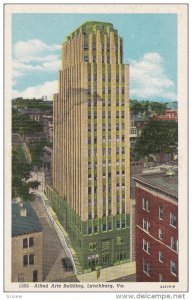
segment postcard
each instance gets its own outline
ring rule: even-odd
[[[4,4],[4,38],[5,70],[4,74],[5,96],[4,102],[5,128],[5,144],[4,255],[4,292],[11,292],[139,292],[188,292],[188,268],[188,111],[188,4]]]

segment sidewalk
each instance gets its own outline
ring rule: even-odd
[[[77,276],[78,280],[81,282],[105,282],[110,281],[123,277],[127,277],[130,275],[134,275],[136,272],[136,263],[134,262],[130,262],[128,263],[123,264],[116,266],[114,266],[103,269],[100,270],[100,272],[99,277],[97,272],[98,271],[96,271],[89,273],[84,274]]]
[[[39,196],[37,196],[35,202],[34,200],[31,204],[33,208],[36,212],[39,218],[43,228],[43,235],[42,240],[43,254],[42,269],[43,277],[43,281],[47,281],[47,277],[51,275],[53,268],[53,267],[61,254],[62,252],[63,257],[66,256],[66,255],[60,242],[50,221],[48,217],[45,209],[43,205],[42,201]],[[60,279],[64,281],[65,275],[63,269],[63,267],[61,261],[59,266],[58,264],[58,272],[60,275]]]
[[[77,254],[71,245],[69,236],[59,221],[56,214],[55,213],[49,204],[49,202],[45,195],[42,193],[38,193],[42,200],[44,206],[46,210],[48,216],[56,232],[62,246],[67,256],[71,259],[73,266],[73,268],[75,275],[80,274],[82,274],[82,269],[79,262]]]
[[[46,282],[56,282],[61,281],[62,277],[63,278],[63,282],[68,278],[72,278],[70,277],[74,276],[74,272],[72,271],[68,272],[64,271],[63,266],[61,262],[62,258],[65,257],[66,257],[65,251],[62,249],[55,262],[51,270],[46,278]]]

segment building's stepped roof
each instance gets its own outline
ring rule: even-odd
[[[117,30],[114,29],[112,23],[103,22],[95,21],[88,21],[84,23],[70,34],[68,35],[66,39],[68,40],[75,37],[75,36],[81,34],[79,33],[83,33],[96,32],[96,30],[102,29],[102,32],[105,33],[110,33],[112,31],[116,33],[117,35]]]

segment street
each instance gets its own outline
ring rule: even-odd
[[[71,281],[78,281],[73,271],[68,272],[64,271],[61,259],[66,256],[65,252],[53,227],[48,217],[40,196],[37,195],[35,200],[31,204],[33,208],[36,212],[39,218],[43,228],[43,264],[42,269],[43,277],[43,281],[50,282],[62,282],[69,281],[69,277]]]

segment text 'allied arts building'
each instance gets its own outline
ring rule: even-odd
[[[130,168],[129,121],[128,78],[129,66],[122,63],[123,55],[122,39],[111,23],[95,22],[86,22],[67,37],[62,49],[62,67],[59,74],[59,93],[54,95],[54,104],[53,171],[53,190],[49,190],[52,200],[53,207],[61,223],[69,234],[73,246],[78,254],[84,272],[131,261],[130,212]]]

